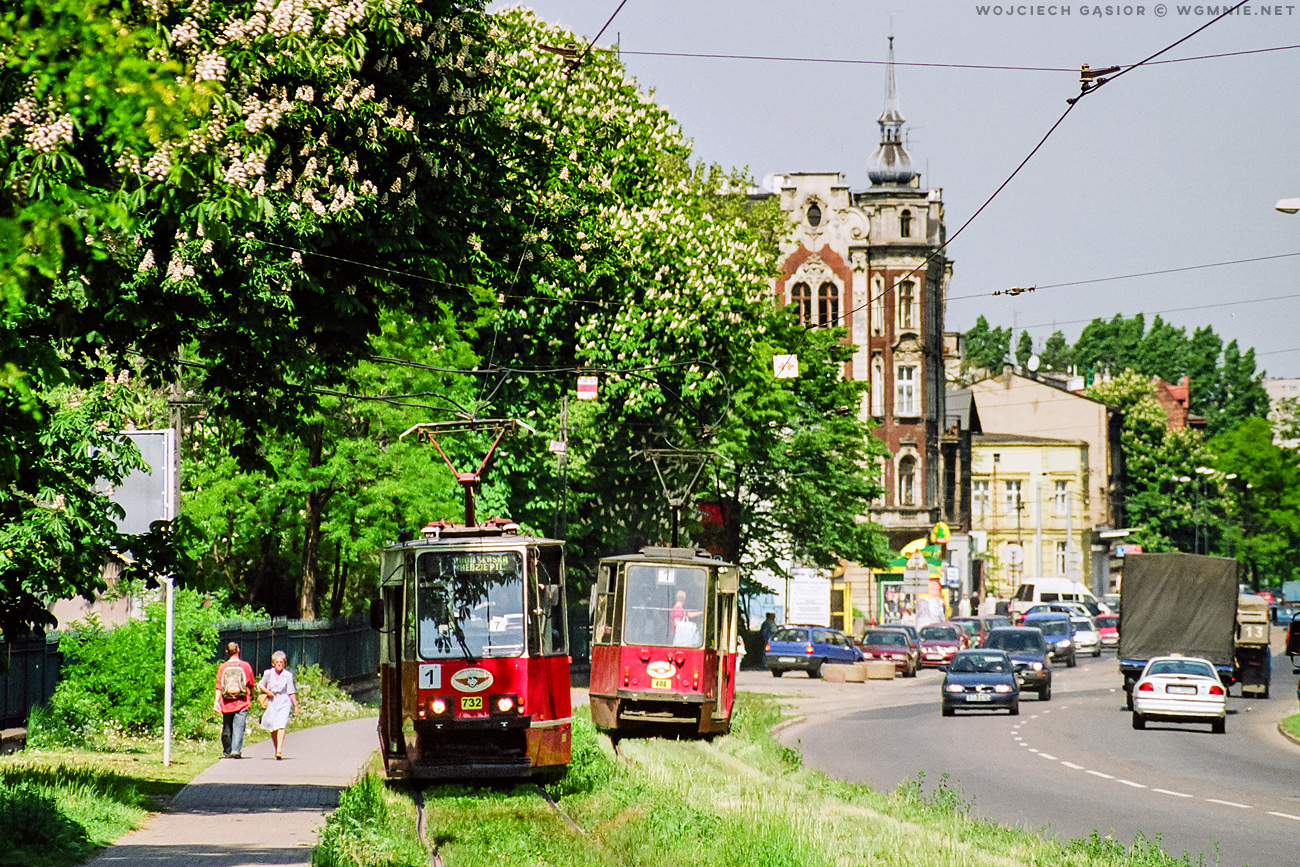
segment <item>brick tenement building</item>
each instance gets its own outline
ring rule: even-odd
[[[851,191],[840,173],[796,173],[777,177],[781,207],[795,225],[792,236],[782,249],[782,266],[774,287],[780,303],[796,305],[800,320],[814,326],[845,326],[858,349],[844,374],[871,384],[859,414],[877,421],[876,434],[886,443],[892,456],[882,468],[885,497],[871,509],[870,518],[885,529],[895,550],[927,533],[942,514],[940,436],[945,413],[945,380],[943,346],[946,293],[952,265],[940,249],[946,239],[941,189],[923,189],[902,139],[903,126],[895,80],[891,39],[884,110],[878,119],[882,141],[868,160],[869,189]]]
[[[1152,384],[1156,399],[1165,413],[1168,431],[1190,428],[1203,430],[1207,427],[1205,418],[1189,414],[1189,401],[1190,377],[1185,374],[1177,386],[1153,376]]]

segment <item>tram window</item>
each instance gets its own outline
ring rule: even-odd
[[[594,634],[594,643],[605,645],[615,643],[615,639],[613,622],[615,585],[612,579],[611,567],[602,565],[594,592],[593,620]]]
[[[536,597],[535,604],[530,607],[531,627],[529,637],[529,652],[545,656],[564,655],[568,652],[567,624],[565,602],[562,550],[557,546],[535,549],[532,553],[532,571]]]
[[[423,659],[457,658],[476,660],[481,658],[519,656],[524,650],[524,624],[522,559],[517,551],[426,552],[420,555],[417,572],[418,652]]]
[[[630,564],[627,569],[625,609],[623,621],[623,643],[661,646],[702,647],[706,577],[703,569],[643,564]]]

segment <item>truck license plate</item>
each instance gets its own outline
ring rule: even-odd
[[[671,689],[671,680],[666,678],[653,678],[651,681],[651,687],[654,689]]]

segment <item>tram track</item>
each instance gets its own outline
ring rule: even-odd
[[[437,843],[430,843],[427,834],[427,808],[425,802],[423,789],[415,788],[413,796],[413,800],[416,807],[416,830],[418,838],[429,852],[428,867],[445,867],[445,862],[439,851]]]

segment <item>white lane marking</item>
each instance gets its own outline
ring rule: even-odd
[[[1188,794],[1160,788],[1154,788],[1153,792],[1165,794],[1182,798],[1189,798],[1194,796]]]
[[[1058,757],[1043,752],[1039,752],[1040,757],[1050,760],[1056,761]]]
[[[1087,770],[1087,773],[1104,779],[1115,779],[1113,775],[1110,775],[1099,771],[1093,770]]]
[[[1078,770],[1082,770],[1083,766],[1078,765],[1071,762],[1066,761],[1062,761],[1061,764],[1066,767]]]
[[[1029,752],[1034,753],[1038,753],[1039,751],[1035,748],[1029,748]]]
[[[1014,734],[1013,739],[1017,741],[1021,741],[1024,739],[1019,735],[1015,735]]]
[[[1207,802],[1244,809],[1253,809],[1250,805],[1210,798],[1206,798]]]
[[[1300,821],[1300,816],[1278,812],[1269,812],[1268,815]]]
[[[1131,781],[1123,779],[1118,779],[1117,782],[1131,787],[1138,788],[1147,788],[1146,785]]]
[[[1021,747],[1022,748],[1028,748],[1028,747],[1027,743],[1022,742],[1017,745]]]

